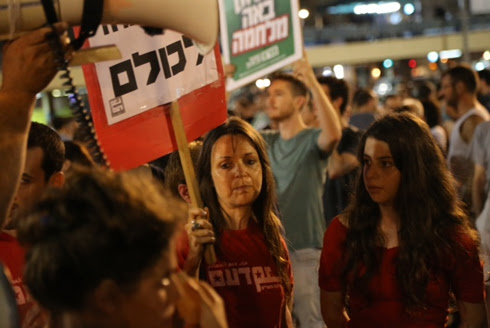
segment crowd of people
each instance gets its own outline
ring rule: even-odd
[[[476,73],[469,67],[459,63],[442,74],[439,90],[428,85],[412,96],[390,95],[380,106],[377,95],[370,89],[359,89],[351,95],[348,82],[334,77],[317,77],[306,56],[293,65],[292,73],[275,72],[267,89],[238,102],[227,122],[189,145],[203,207],[192,204],[178,153],[133,171],[116,173],[95,163],[83,143],[71,140],[77,122],[58,119],[50,126],[30,122],[36,94],[45,88],[57,71],[55,56],[49,47],[55,38],[62,38],[69,26],[61,23],[52,28],[38,29],[10,42],[3,49],[3,80],[0,89],[0,291],[0,327],[53,328],[103,327],[265,327],[337,328],[344,327],[487,327],[486,286],[490,280],[490,118],[488,104],[488,73]],[[215,261],[206,261],[205,252],[211,247],[216,255]]]

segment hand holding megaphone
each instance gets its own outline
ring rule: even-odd
[[[102,24],[129,24],[173,30],[183,34],[193,40],[202,54],[206,53],[213,49],[218,37],[218,5],[216,0],[103,0]],[[17,5],[12,5],[10,0],[0,0],[0,39],[11,38],[22,32],[38,29],[47,23],[46,18],[41,0],[37,0],[26,2],[17,0]],[[84,6],[90,6],[92,2],[100,5],[102,0],[58,0],[54,5],[59,20],[66,22],[72,26],[82,25]]]
[[[51,43],[57,41],[69,27],[66,23],[58,23],[51,27],[46,27],[27,33],[22,37],[10,42],[6,43],[3,50],[3,79],[1,89],[13,95],[26,96],[34,96],[45,88],[55,75],[58,70],[58,63],[56,55],[52,50]]]

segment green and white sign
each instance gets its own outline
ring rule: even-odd
[[[219,0],[220,7],[221,38],[223,55],[225,62],[234,65],[236,69],[233,78],[228,78],[226,85],[228,91],[243,86],[296,61],[302,57],[302,40],[298,12],[298,5],[297,0]]]

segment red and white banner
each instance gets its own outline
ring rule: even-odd
[[[175,32],[167,31],[161,36],[147,36],[139,26],[117,26],[101,26],[96,35],[90,39],[90,46],[116,44],[121,51],[123,59],[83,66],[93,119],[99,140],[112,168],[119,170],[131,169],[169,153],[177,149],[173,134],[170,118],[167,114],[169,103],[178,98],[188,141],[193,140],[224,122],[227,116],[225,94],[225,84],[218,45],[214,51],[205,56],[200,55],[190,40]]]

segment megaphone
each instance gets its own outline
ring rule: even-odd
[[[218,28],[219,20],[217,0],[104,0],[103,5],[102,24],[130,24],[156,28],[169,29],[183,34],[193,40],[200,52],[204,54],[212,50],[218,38]],[[0,0],[0,39],[11,38],[23,32],[39,28],[47,23],[46,18],[41,0]],[[59,20],[66,22],[72,26],[81,25],[85,0],[53,0]]]

